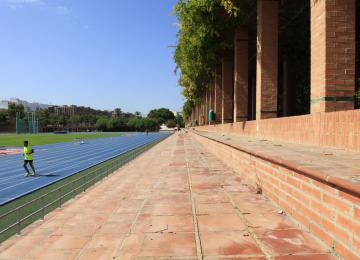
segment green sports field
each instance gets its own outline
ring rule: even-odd
[[[0,134],[0,146],[22,146],[24,140],[28,140],[31,145],[37,145],[62,142],[67,142],[75,140],[77,138],[81,138],[85,140],[90,139],[94,139],[113,136],[126,135],[123,133],[77,133],[61,134],[45,133],[43,134],[19,134],[21,135],[13,134]]]

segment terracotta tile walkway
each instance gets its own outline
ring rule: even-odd
[[[22,236],[15,236],[3,243],[0,248],[0,259],[161,259],[249,259],[253,260],[268,259],[284,260],[289,259],[333,259],[319,242],[307,233],[301,230],[286,216],[279,214],[279,209],[270,203],[264,196],[255,194],[254,190],[212,155],[208,153],[187,134],[175,134],[152,149],[113,175],[45,217],[45,221],[38,221],[23,231]]]

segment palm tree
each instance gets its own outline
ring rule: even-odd
[[[143,116],[142,115],[141,112],[137,111],[135,112],[135,116],[139,118]]]

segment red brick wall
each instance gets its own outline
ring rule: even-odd
[[[259,0],[258,2],[257,45],[257,59],[256,104],[256,118],[258,119],[273,118],[277,116],[278,69],[278,1],[274,0]]]
[[[233,115],[234,122],[239,122],[248,120],[248,33],[247,28],[240,28],[236,30],[235,37],[234,60],[234,117]]]
[[[196,134],[192,134],[201,144],[251,184],[260,187],[264,194],[278,204],[304,228],[319,238],[329,246],[334,248],[335,251],[346,259],[357,259],[360,254],[360,198],[332,187],[322,182],[305,176],[297,171],[285,168],[276,164],[206,138]]]
[[[244,136],[250,136],[274,140],[297,143],[324,146],[343,148],[349,150],[360,151],[360,110],[351,110],[349,111],[344,111],[324,113],[318,113],[300,116],[269,119],[263,120],[242,122],[230,124],[216,125],[199,128],[198,130],[210,131],[236,134]]]
[[[353,99],[355,91],[355,8],[356,0],[311,0],[311,11],[311,113],[327,111],[336,111],[353,109],[354,105]]]

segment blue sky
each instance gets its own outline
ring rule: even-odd
[[[140,111],[145,114],[152,108],[167,107],[173,110],[181,110],[183,101],[174,71],[175,65],[172,59],[173,48],[167,47],[176,44],[176,17],[172,15],[172,6],[178,1],[174,0],[0,0],[0,99],[16,97],[30,101],[54,104],[74,104],[109,110],[118,107],[130,112]]]

